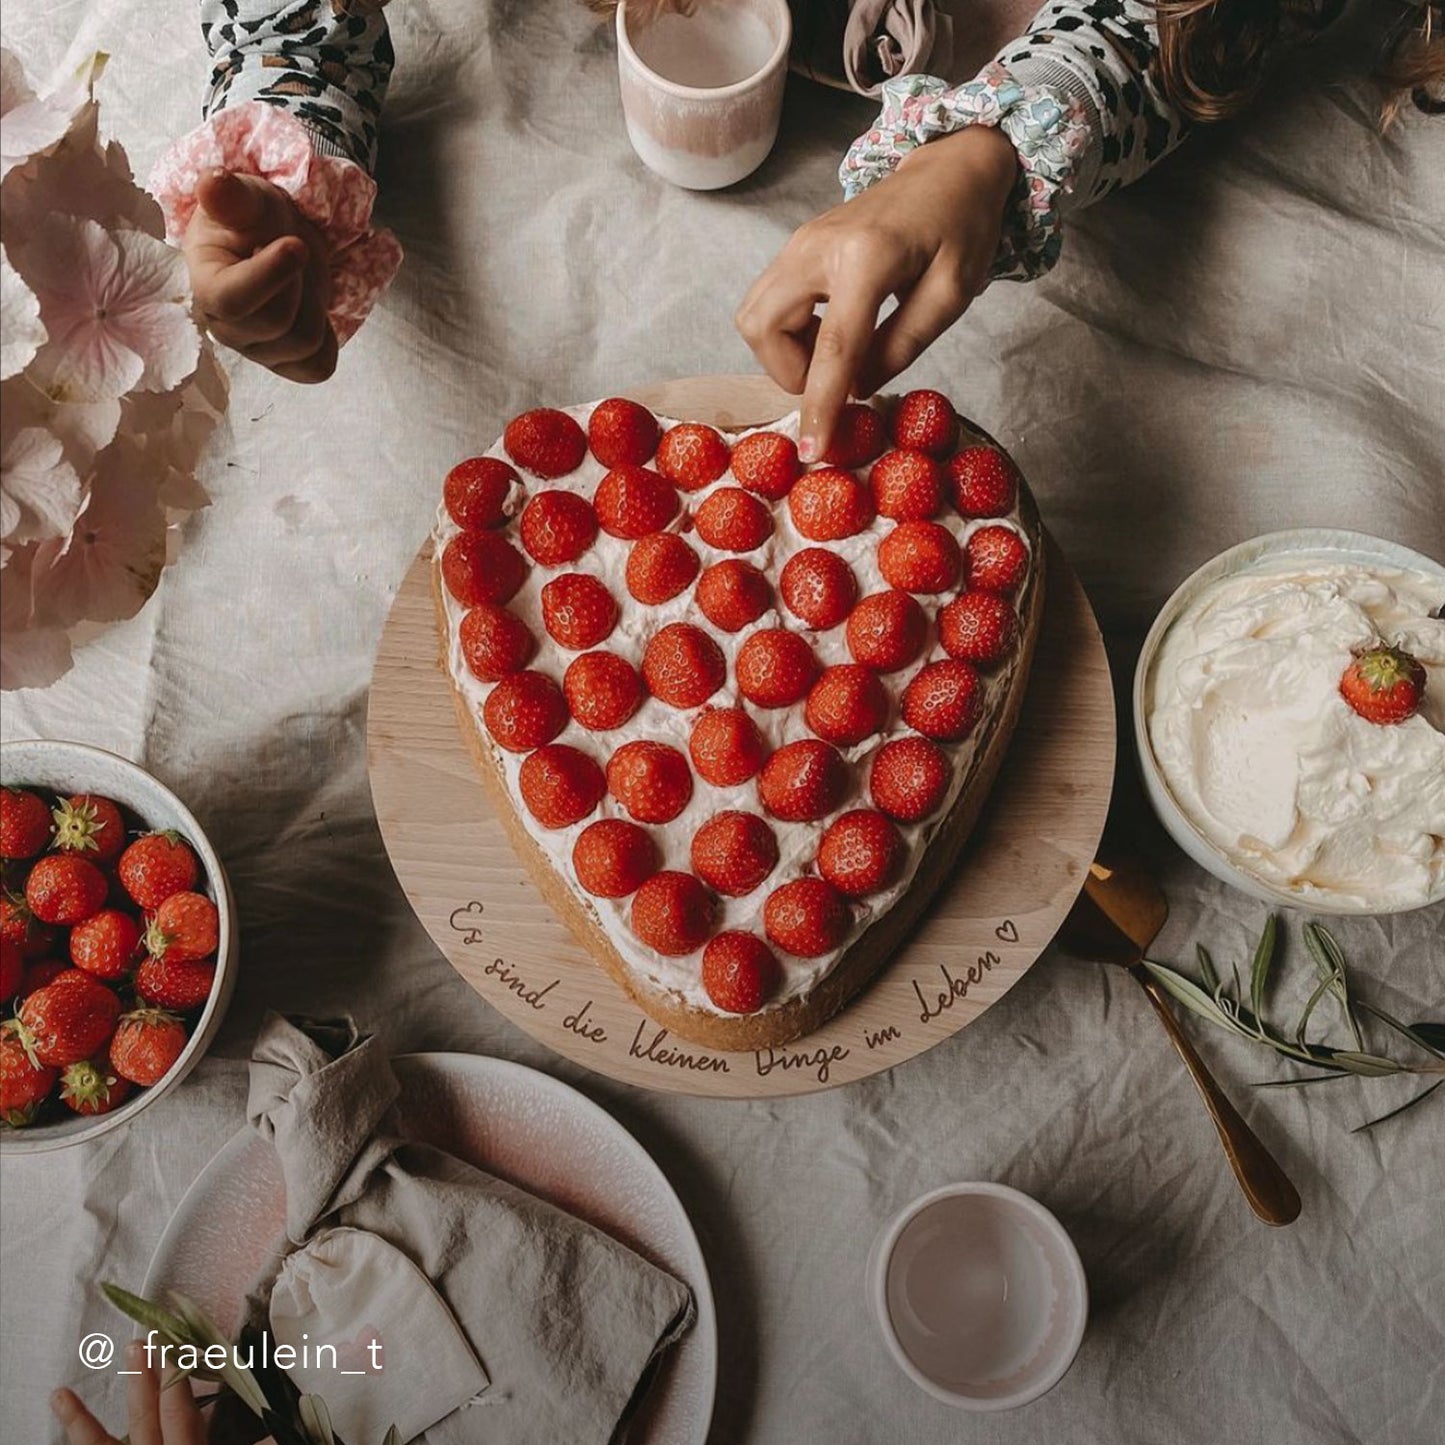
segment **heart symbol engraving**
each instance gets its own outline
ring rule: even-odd
[[[1007,943],[1014,943],[1018,941],[1019,935],[1016,925],[1011,919],[1007,919],[995,928],[995,935],[1001,941]]]

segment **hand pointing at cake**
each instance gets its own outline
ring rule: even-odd
[[[811,462],[824,456],[838,419],[850,396],[867,396],[904,370],[958,318],[982,289],[998,247],[1006,204],[1019,167],[1013,145],[995,129],[973,127],[912,151],[885,181],[801,227],[746,295],[735,320],[760,363],[785,390],[803,396],[799,456]],[[898,307],[880,322],[878,314],[890,296],[898,297]]]

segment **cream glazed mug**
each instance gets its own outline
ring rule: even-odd
[[[693,0],[691,5],[621,0],[615,18],[621,97],[629,141],[645,165],[668,181],[687,189],[710,190],[732,185],[757,170],[772,149],[778,131],[792,30],[787,0]]]

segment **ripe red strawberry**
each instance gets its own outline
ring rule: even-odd
[[[121,1015],[109,1051],[109,1060],[116,1074],[132,1083],[147,1087],[155,1085],[168,1073],[184,1050],[189,1036],[184,1022],[175,1014],[162,1009],[140,1008]]]
[[[904,864],[905,850],[903,840],[896,826],[881,812],[863,808],[844,813],[826,828],[819,846],[817,866],[822,877],[847,898],[860,898],[885,888],[896,880]]]
[[[552,741],[564,728],[568,719],[568,709],[562,690],[553,679],[537,671],[529,670],[507,675],[493,687],[483,704],[483,720],[490,735],[500,747],[513,752],[528,752]]]
[[[611,634],[619,617],[618,605],[605,584],[588,573],[570,572],[555,577],[542,587],[540,597],[544,626],[551,637],[562,646],[576,652],[598,646]]]
[[[629,591],[636,600],[648,606],[655,606],[672,599],[687,589],[698,575],[700,561],[695,550],[677,534],[659,531],[638,540],[629,553],[626,568],[626,580]]]
[[[0,892],[0,937],[19,948],[22,958],[28,961],[43,957],[49,952],[55,941],[55,931],[36,920],[24,901],[23,896]]]
[[[969,591],[949,602],[938,614],[939,641],[951,657],[986,666],[999,662],[1012,650],[1018,635],[1018,620],[1013,608],[1005,599],[989,592]]]
[[[32,858],[44,851],[51,841],[52,818],[50,809],[38,795],[26,789],[0,788],[0,856],[7,860]]]
[[[708,818],[694,835],[691,847],[691,867],[698,877],[718,892],[731,897],[742,897],[756,889],[773,870],[779,859],[779,849],[773,829],[758,815],[739,811],[725,811]]]
[[[771,606],[771,590],[766,577],[760,570],[748,562],[730,558],[708,567],[702,574],[697,584],[695,599],[704,616],[717,627],[728,632],[736,632],[757,620]]]
[[[20,987],[25,968],[25,964],[19,945],[9,938],[0,937],[0,1006],[12,999]]]
[[[31,1122],[55,1085],[58,1075],[57,1068],[42,1065],[32,1057],[23,1028],[18,1021],[11,1019],[0,1024],[0,1121],[11,1127],[23,1127]]]
[[[615,653],[600,650],[582,654],[573,660],[564,674],[563,689],[570,712],[579,725],[591,731],[600,731],[619,727],[636,712],[644,697],[642,681],[634,666]]]
[[[172,894],[193,889],[198,881],[200,870],[196,856],[187,843],[174,830],[146,834],[129,845],[120,858],[117,871],[120,882],[131,899],[144,909],[155,910]]]
[[[934,390],[913,390],[900,399],[891,417],[891,435],[896,446],[923,451],[936,458],[942,458],[952,450],[958,431],[957,416],[948,398]]]
[[[1415,657],[1399,647],[1376,645],[1356,650],[1341,679],[1339,690],[1346,703],[1360,716],[1370,722],[1382,725],[1394,725],[1405,721],[1419,710],[1427,679],[1425,669]]]
[[[532,752],[524,759],[519,772],[519,787],[528,809],[542,826],[551,829],[567,827],[587,816],[600,802],[606,787],[602,769],[591,757],[567,745],[550,743]]]
[[[664,627],[650,639],[645,648],[642,667],[643,676],[651,694],[670,706],[681,709],[700,706],[722,686],[726,676],[726,660],[717,642],[696,626],[685,623],[673,623]]]
[[[943,475],[937,462],[925,452],[895,448],[880,458],[871,469],[869,480],[878,514],[901,521],[922,521],[934,517],[942,506],[944,497]]]
[[[169,961],[190,961],[208,958],[216,953],[219,943],[219,914],[216,904],[203,894],[187,891],[173,895],[164,902],[151,918],[145,934],[145,946],[151,956]]]
[[[681,423],[664,433],[657,447],[656,466],[659,472],[681,490],[695,491],[712,484],[728,470],[730,454],[726,443],[718,432],[711,427],[694,423]]]
[[[557,478],[573,471],[584,461],[588,439],[577,421],[562,411],[550,408],[539,408],[526,412],[509,422],[504,432],[503,445],[508,454],[517,465],[537,476],[548,479]]]
[[[802,700],[818,674],[818,664],[808,643],[800,634],[781,628],[759,629],[747,637],[739,649],[733,668],[739,692],[760,707],[775,708],[789,706]]]
[[[838,468],[826,467],[808,473],[797,482],[788,496],[788,506],[795,528],[806,538],[816,541],[833,541],[853,536],[868,527],[874,519],[875,509],[872,494],[848,472]]]
[[[666,479],[651,469],[635,465],[613,467],[602,479],[593,498],[599,525],[611,536],[628,540],[634,540],[663,529],[676,514],[680,505],[676,491]]]
[[[708,942],[703,953],[701,976],[704,989],[713,1005],[726,1012],[743,1015],[755,1012],[776,992],[781,982],[781,969],[776,957],[764,942],[753,934],[741,931],[730,931],[716,935]]]
[[[120,1076],[107,1057],[96,1060],[85,1060],[69,1065],[61,1071],[59,1097],[64,1104],[76,1113],[85,1116],[106,1114],[118,1107],[132,1093],[133,1083]]]
[[[778,500],[787,495],[802,471],[796,445],[791,439],[775,432],[763,431],[744,437],[734,446],[731,461],[732,474],[744,489],[769,500]]]
[[[693,791],[692,774],[685,756],[670,745],[648,740],[639,740],[624,744],[613,753],[606,766],[607,789],[621,806],[638,822],[657,824],[669,822],[686,808]]]
[[[577,838],[573,851],[573,865],[579,882],[584,889],[595,896],[618,898],[628,896],[658,870],[659,860],[655,843],[645,829],[620,818],[606,818],[588,825]]]
[[[870,794],[874,805],[896,820],[909,823],[918,822],[935,812],[945,797],[950,782],[950,765],[941,750],[924,738],[909,736],[887,742],[874,757],[870,779]]]
[[[451,469],[444,482],[444,504],[453,521],[465,531],[483,531],[502,525],[506,519],[508,502],[514,487],[520,488],[521,480],[514,468],[497,458],[482,456],[465,460]]]
[[[79,854],[96,863],[106,863],[119,856],[126,845],[125,822],[118,806],[111,800],[96,795],[80,794],[60,801],[53,811],[55,834],[52,846],[59,851]]]
[[[1006,526],[992,525],[976,530],[967,540],[964,550],[966,583],[969,588],[1009,596],[1016,590],[1027,573],[1029,560],[1027,548],[1016,532]]]
[[[881,730],[888,718],[888,696],[882,684],[872,669],[856,664],[843,664],[827,668],[809,692],[805,710],[805,719],[810,729],[823,740],[840,746],[852,746]]]
[[[800,957],[818,957],[840,946],[848,930],[851,920],[847,903],[832,885],[820,878],[807,877],[794,880],[781,886],[770,895],[764,907],[765,932],[772,943],[785,952]]]
[[[40,1064],[61,1067],[84,1059],[101,1050],[112,1035],[121,1006],[115,994],[89,974],[73,968],[60,974],[53,982],[26,997],[17,1015],[29,1033],[35,1058]]]
[[[517,592],[526,576],[526,564],[520,553],[501,535],[491,532],[463,532],[453,537],[443,550],[442,563],[443,580],[452,596],[465,608],[487,603],[505,604]]]
[[[646,407],[625,398],[610,398],[597,404],[590,416],[587,429],[589,443],[594,457],[605,467],[611,468],[623,465],[640,465],[650,460],[659,446],[660,428],[654,416]]]
[[[113,981],[123,978],[136,965],[142,934],[140,923],[130,914],[122,910],[106,908],[72,929],[69,938],[70,957],[75,966],[102,980]]]
[[[879,455],[886,443],[886,426],[880,413],[871,406],[860,403],[849,403],[845,407],[837,423],[831,440],[822,460],[828,465],[849,469],[863,466]]]
[[[915,675],[904,690],[901,701],[901,716],[910,727],[927,737],[942,741],[954,741],[966,736],[976,723],[981,711],[981,689],[978,672],[967,662],[950,659],[928,664]]]
[[[892,590],[869,595],[856,605],[848,619],[846,634],[849,650],[855,661],[879,671],[890,672],[908,665],[920,655],[927,641],[927,619],[918,603],[907,592]]]
[[[33,915],[44,923],[65,926],[77,924],[96,913],[105,903],[109,888],[105,875],[90,861],[72,854],[52,854],[38,860],[27,877],[25,896],[27,905]]]
[[[690,874],[666,869],[648,879],[634,893],[630,916],[633,930],[648,947],[665,956],[685,956],[703,945],[714,925],[715,902],[700,882]]]
[[[524,507],[519,522],[519,533],[524,548],[534,561],[543,566],[559,566],[576,561],[596,541],[598,518],[589,502],[577,493],[556,489],[550,489],[535,494]]]
[[[704,780],[718,787],[736,786],[755,776],[763,765],[766,749],[761,735],[751,717],[740,707],[709,708],[694,723],[688,747],[694,767]]]
[[[960,514],[969,518],[990,518],[1006,515],[1016,505],[1020,475],[1012,461],[1000,449],[985,445],[972,445],[964,448],[948,460],[945,469],[955,505]]]
[[[710,493],[698,507],[694,517],[694,523],[698,536],[707,544],[720,550],[735,552],[747,552],[761,546],[773,532],[774,525],[770,509],[750,493],[736,487],[721,487]]]
[[[147,956],[142,962],[135,977],[135,991],[147,1004],[173,1011],[185,1012],[202,1007],[208,999],[214,982],[216,964],[212,961],[159,959]]]
[[[856,579],[847,562],[835,553],[819,547],[801,549],[790,558],[782,570],[780,583],[783,599],[791,612],[810,627],[820,630],[831,628],[844,620],[857,600],[858,590]]]
[[[471,609],[463,616],[459,628],[460,649],[469,670],[482,681],[492,682],[524,668],[535,652],[535,639],[525,623],[515,614],[496,604],[482,604]]]
[[[843,759],[832,746],[819,740],[803,739],[783,745],[767,759],[759,776],[759,792],[762,803],[769,813],[783,821],[796,822],[816,821],[838,809],[848,789],[848,772]]]
[[[894,587],[904,592],[932,594],[949,590],[957,585],[961,571],[961,558],[957,542],[947,528],[930,521],[906,521],[900,523],[884,537],[878,548],[879,567],[885,579]]]
[[[56,958],[46,958],[27,964],[16,996],[17,1000],[23,999],[72,971],[66,961]]]

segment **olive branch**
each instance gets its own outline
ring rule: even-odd
[[[1381,1077],[1407,1075],[1440,1075],[1401,1106],[1358,1126],[1353,1132],[1363,1131],[1396,1117],[1428,1098],[1445,1084],[1445,1024],[1434,1022],[1403,1023],[1381,1008],[1357,997],[1351,990],[1342,950],[1330,931],[1315,922],[1304,924],[1303,939],[1319,978],[1292,1030],[1281,1029],[1265,1018],[1265,991],[1278,955],[1278,921],[1270,915],[1256,947],[1249,972],[1247,1002],[1238,969],[1232,964],[1228,981],[1222,978],[1207,948],[1196,945],[1201,982],[1167,965],[1144,958],[1143,966],[1173,998],[1200,1017],[1247,1040],[1264,1045],[1283,1058],[1314,1071],[1290,1078],[1262,1081],[1259,1087],[1294,1087],[1344,1077]],[[1423,1060],[1405,1062],[1367,1048],[1360,1016],[1367,1015],[1426,1056]],[[1350,1037],[1349,1048],[1309,1039],[1310,1024],[1326,999],[1332,999]]]

